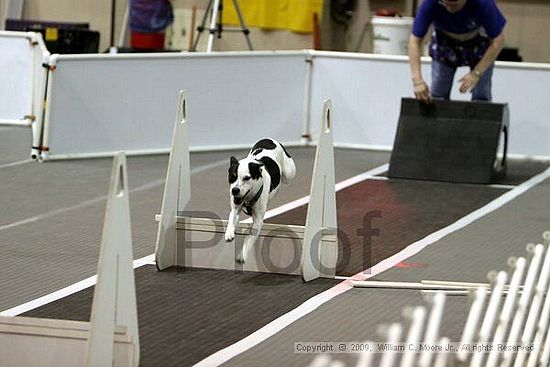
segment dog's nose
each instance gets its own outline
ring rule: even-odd
[[[238,195],[240,191],[241,190],[237,187],[233,187],[231,191],[233,195]]]

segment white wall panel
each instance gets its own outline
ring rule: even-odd
[[[316,128],[324,98],[333,98],[334,141],[336,145],[351,146],[366,146],[390,149],[393,145],[400,109],[400,101],[402,97],[413,97],[413,91],[407,57],[321,52],[313,52],[313,67],[310,127]],[[550,64],[509,63],[497,62],[493,78],[493,101],[501,103],[508,103],[510,108],[510,140],[509,153],[523,155],[550,156],[550,124],[548,120],[550,115]],[[467,72],[467,68],[460,68],[457,72],[451,98],[458,100],[470,100],[471,94],[459,94],[457,80]],[[429,61],[425,60],[422,65],[424,78],[429,84],[431,81]]]
[[[33,81],[33,55],[34,49],[31,45],[26,33],[18,32],[0,32],[0,121],[14,121],[23,120],[25,115],[32,115]]]
[[[129,153],[163,151],[168,151],[173,124],[174,106],[179,90],[186,89],[191,148],[199,149],[249,145],[261,137],[270,136],[286,142],[299,142],[302,133],[305,75],[304,52],[280,53],[244,53],[128,55],[93,55],[81,56],[61,55],[56,57],[56,70],[52,72],[48,103],[47,135],[51,158],[106,155],[119,150]]]
[[[372,147],[388,149],[392,147],[399,115],[401,98],[413,96],[407,57],[309,51],[313,57],[309,105],[305,91],[307,52],[257,52],[190,54],[57,56],[55,71],[51,73],[46,137],[51,156],[58,158],[106,155],[122,149],[129,153],[167,151],[170,139],[174,103],[179,89],[187,89],[190,124],[190,146],[195,149],[226,148],[234,146],[248,146],[261,137],[270,136],[285,142],[298,142],[303,131],[303,108],[309,108],[309,126],[315,138],[324,98],[333,98],[334,143],[341,146]],[[544,64],[498,63],[493,80],[494,102],[509,102],[511,115],[510,154],[550,156],[550,128],[546,118],[550,115],[550,66]],[[430,66],[428,58],[422,65],[426,81],[430,83]],[[451,98],[465,100],[471,95],[460,95],[455,84]],[[462,69],[457,72],[457,79],[467,71]]]

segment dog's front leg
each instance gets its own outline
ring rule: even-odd
[[[260,209],[252,211],[252,219],[253,221],[250,233],[246,236],[243,242],[243,246],[236,259],[237,262],[244,263],[246,260],[247,256],[251,249],[254,245],[260,233],[263,224],[265,209]]]
[[[226,242],[230,242],[234,240],[235,236],[235,230],[236,226],[239,221],[239,214],[240,208],[235,205],[232,202],[229,218],[225,235],[225,240]]]

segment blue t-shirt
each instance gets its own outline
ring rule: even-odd
[[[459,11],[455,13],[448,12],[445,7],[436,0],[424,0],[418,10],[413,24],[412,33],[415,37],[423,38],[433,22],[435,29],[460,34],[467,33],[483,27],[488,37],[493,38],[497,37],[502,31],[506,23],[506,20],[496,5],[495,0],[467,0],[463,8]]]

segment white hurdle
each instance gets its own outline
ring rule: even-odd
[[[310,192],[310,197],[305,226],[292,225],[264,224],[255,245],[244,264],[235,263],[235,256],[242,246],[243,239],[251,229],[251,223],[241,223],[237,226],[235,240],[231,242],[224,242],[224,236],[227,220],[207,218],[194,218],[178,216],[190,199],[190,176],[188,126],[185,93],[180,92],[161,211],[157,218],[159,222],[155,254],[157,269],[162,270],[172,267],[194,267],[301,275],[305,282],[321,277],[333,278],[338,254],[334,164],[333,134],[331,116],[331,100],[325,100]],[[184,238],[178,246],[178,237]]]
[[[89,367],[110,366],[139,366],[139,342],[130,221],[126,159],[122,152],[115,156],[113,164],[98,267],[97,283],[95,289],[90,323],[67,320],[24,317],[0,317],[0,364],[8,366],[53,366],[64,367],[85,366]]]

